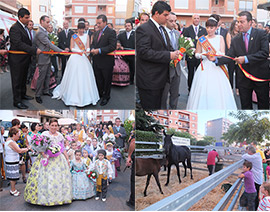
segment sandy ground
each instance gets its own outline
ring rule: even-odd
[[[164,186],[166,182],[167,178],[167,172],[163,171],[163,167],[159,174],[159,178],[164,195],[160,193],[157,185],[155,180],[152,175],[149,186],[147,190],[147,197],[144,197],[143,193],[145,186],[147,177],[136,177],[135,185],[136,191],[136,210],[141,210],[179,191],[186,187],[191,185],[199,181],[208,176],[208,171],[204,171],[198,170],[193,169],[193,180],[190,179],[190,171],[191,170],[187,169],[187,177],[183,178],[184,172],[184,168],[180,167],[180,174],[182,182],[183,183],[179,184],[177,174],[176,167],[175,169],[174,165],[171,171],[170,182],[168,186]],[[237,176],[232,175],[229,177],[214,189],[210,192],[203,198],[192,206],[189,210],[192,211],[208,211],[212,210],[224,195],[225,193],[221,188],[222,183],[229,183],[233,184],[236,180]],[[192,166],[194,167],[203,168],[207,169],[207,165],[203,164],[193,163]],[[240,174],[241,170],[238,170],[234,173]]]

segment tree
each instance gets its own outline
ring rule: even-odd
[[[189,138],[191,142],[191,146],[192,145],[197,142],[196,138],[192,135],[187,132],[183,132],[175,131],[177,130],[173,128],[169,128],[166,133],[169,134],[174,134],[174,136],[186,138]]]
[[[148,115],[147,115],[145,111],[143,110],[136,110],[136,129],[138,130],[147,131],[151,131],[157,133],[159,133],[163,127],[163,126],[158,123],[160,122],[153,117]]]
[[[240,111],[236,112],[230,112],[229,115],[239,120],[239,122],[230,126],[227,132],[223,134],[222,139],[226,140],[229,143],[234,143],[232,142],[240,143],[244,141],[244,140],[249,144],[253,141],[258,141],[256,142],[260,143],[265,139],[269,139],[270,129],[270,122],[268,118],[264,116],[269,114],[269,112],[267,111],[254,111],[250,114],[249,114],[245,111]]]

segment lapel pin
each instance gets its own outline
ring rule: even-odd
[[[251,40],[253,40],[253,37],[251,37]]]

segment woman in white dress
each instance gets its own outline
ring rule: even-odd
[[[86,55],[86,51],[89,51],[89,38],[88,34],[84,34],[85,25],[84,21],[78,21],[78,36],[86,50],[81,50],[72,36],[71,41],[70,48],[72,52],[82,52],[82,55],[76,54],[71,55],[67,63],[63,78],[61,82],[55,89],[53,92],[53,98],[61,99],[67,105],[83,107],[90,104],[96,105],[99,99],[99,95],[94,75],[92,66],[89,61]]]
[[[202,59],[202,64],[200,64],[196,71],[189,96],[187,105],[187,109],[192,110],[207,110],[211,109],[220,110],[236,110],[237,108],[229,80],[222,69],[214,63],[216,57],[207,55],[207,56],[201,55],[207,53],[203,48],[200,42],[198,40],[197,47],[195,53],[195,57],[198,59]],[[217,28],[218,22],[214,17],[210,17],[206,23],[206,29],[208,34],[206,37],[217,52],[217,54],[225,54],[225,43],[223,37],[219,35],[214,35]]]

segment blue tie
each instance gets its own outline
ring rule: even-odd
[[[167,43],[166,38],[164,33],[163,28],[161,25],[159,28],[162,36],[165,42],[165,43],[167,47]]]
[[[173,30],[170,31],[171,37],[171,41],[173,49],[176,50],[176,45],[175,38],[173,32]]]

